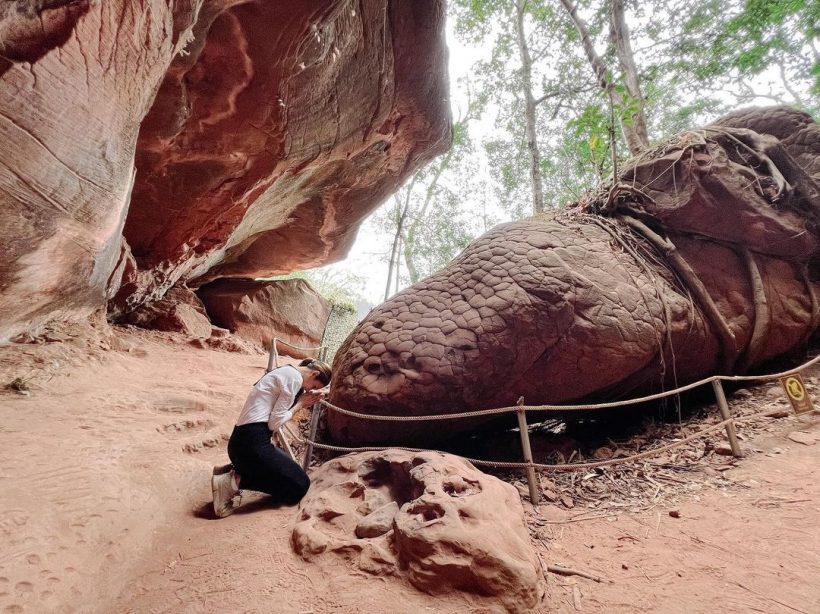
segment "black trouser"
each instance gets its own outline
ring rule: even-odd
[[[290,504],[298,503],[306,493],[310,484],[309,478],[299,465],[271,443],[271,432],[265,422],[259,422],[234,427],[228,445],[228,454],[236,472],[240,475],[240,488],[263,492],[271,495],[279,502]]]

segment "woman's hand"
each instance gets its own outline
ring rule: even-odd
[[[301,396],[300,401],[300,405],[305,408],[313,405],[323,399],[326,394],[325,392],[315,391],[307,391]]]
[[[309,415],[308,412],[313,405],[321,400],[326,394],[326,392],[313,391],[309,391],[302,394],[299,399],[297,406],[294,410],[292,418],[299,422],[303,422],[308,419]]]

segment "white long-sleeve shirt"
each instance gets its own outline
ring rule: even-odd
[[[303,384],[303,379],[301,374],[294,366],[286,365],[271,371],[262,377],[253,387],[236,422],[237,426],[251,423],[266,422],[273,433],[292,418],[293,414],[290,408]]]

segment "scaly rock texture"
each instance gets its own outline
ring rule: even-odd
[[[253,2],[245,0],[105,0],[57,0],[30,2],[18,0],[0,6],[0,132],[5,146],[0,154],[0,341],[53,319],[72,320],[109,305],[110,318],[119,320],[145,302],[159,300],[174,286],[196,287],[222,277],[263,278],[341,259],[353,242],[359,222],[417,168],[449,145],[451,132],[448,102],[443,0],[295,0],[288,2]]]
[[[347,455],[333,460],[320,467],[312,476],[311,488],[301,503],[292,536],[293,549],[302,557],[322,564],[322,559],[330,556],[342,558],[350,565],[371,574],[404,578],[419,589],[431,594],[445,593],[454,589],[496,597],[511,612],[526,612],[537,606],[545,592],[543,574],[523,520],[523,510],[517,490],[507,483],[479,471],[465,459],[441,453],[387,450]]]
[[[47,2],[4,2],[0,13],[0,189],[0,342],[51,319],[76,320],[105,305],[121,253],[121,234],[135,177],[134,156],[140,122],[149,110],[156,91],[195,17],[194,3],[177,2],[173,10],[165,0],[91,2],[87,0],[59,0]]]
[[[207,2],[199,14],[194,39],[172,65],[140,132],[136,155],[137,179],[124,233],[137,265],[123,280],[123,288],[114,304],[115,311],[126,311],[143,301],[154,299],[180,280],[194,286],[222,277],[262,278],[340,260],[353,242],[360,221],[401,184],[413,170],[448,146],[450,137],[444,34],[444,7],[442,1],[401,2],[390,0],[305,0],[297,2]]]
[[[529,404],[611,399],[674,387],[711,374],[742,372],[804,346],[818,324],[818,267],[820,194],[813,176],[820,160],[820,127],[804,114],[783,108],[746,112],[700,130],[684,133],[626,165],[617,184],[605,187],[596,198],[558,214],[502,225],[479,238],[445,269],[402,292],[371,312],[337,352],[330,401],[364,413],[409,416],[452,413],[513,405],[520,396]],[[407,442],[428,443],[483,426],[490,418],[428,423],[366,421],[330,411],[327,422],[334,440],[344,443]]]
[[[291,279],[275,281],[257,281],[237,279],[220,279],[199,289],[198,293],[212,322],[257,345],[269,350],[274,337],[293,345],[312,348],[320,345],[331,310],[330,304],[322,297],[304,279]],[[283,344],[277,344],[279,353],[295,357],[317,356],[315,352],[304,352]]]

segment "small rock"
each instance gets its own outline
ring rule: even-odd
[[[791,414],[788,410],[779,409],[763,414],[767,417],[772,418],[782,418],[787,417]]]
[[[817,439],[813,434],[802,431],[793,431],[786,436],[792,441],[806,445],[812,445],[816,443]]]
[[[568,508],[573,508],[574,506],[574,500],[568,495],[562,495],[560,498],[563,505]]]
[[[679,511],[677,510],[670,510],[669,512],[669,516],[673,518],[680,518],[681,516]]]
[[[215,326],[212,326],[211,331],[211,338],[228,338],[230,335],[230,331],[227,329]]]
[[[366,516],[388,504],[389,502],[387,496],[378,490],[372,489],[364,490],[364,500],[362,504],[358,506],[357,511],[363,515]]]
[[[596,449],[593,455],[595,459],[600,460],[608,460],[612,458],[614,452],[611,448],[604,446]]]
[[[738,399],[744,399],[749,398],[752,396],[752,392],[749,390],[744,388],[736,391],[732,396]]]
[[[727,456],[731,456],[732,452],[731,447],[727,444],[720,444],[713,449],[716,454]]]
[[[529,491],[528,486],[524,485],[524,484],[519,482],[515,482],[514,485],[517,490],[522,497],[529,497]]]
[[[780,399],[784,397],[785,393],[781,387],[778,385],[770,388],[766,391],[765,396],[771,399]]]
[[[357,525],[355,529],[355,533],[358,538],[368,538],[377,537],[383,535],[392,529],[394,519],[400,510],[397,501],[392,501],[389,503],[379,508],[362,519]]]
[[[546,490],[547,489],[554,491],[559,489],[558,488],[555,483],[551,479],[541,476],[540,481],[541,487]]]
[[[545,499],[551,502],[556,502],[559,500],[559,496],[555,491],[549,490],[543,490],[542,493]]]
[[[702,468],[702,472],[707,475],[713,476],[718,474],[718,470],[717,472],[714,468],[707,466]]]

